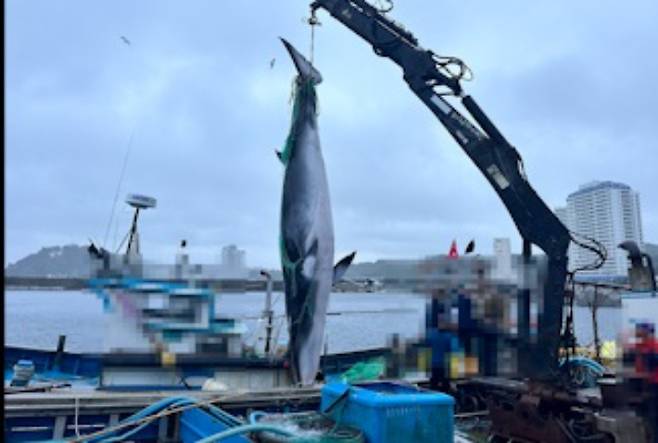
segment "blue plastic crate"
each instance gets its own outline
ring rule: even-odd
[[[325,385],[322,390],[321,410],[325,411],[331,407],[329,414],[338,422],[359,428],[364,434],[368,443],[407,443],[411,442],[422,443],[452,443],[454,439],[454,399],[448,395],[393,382],[360,383],[351,386],[344,383],[333,383]]]
[[[180,442],[185,443],[189,443],[196,442],[204,438],[242,424],[238,421],[228,421],[226,417],[218,416],[211,411],[208,412],[197,408],[185,410],[180,414],[179,423]],[[241,435],[237,435],[232,437],[221,440],[225,443],[248,443],[252,441]]]

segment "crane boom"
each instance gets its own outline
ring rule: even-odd
[[[390,59],[402,68],[404,79],[416,96],[429,108],[482,173],[497,193],[511,216],[524,242],[524,250],[529,251],[529,244],[535,244],[546,253],[548,266],[542,292],[537,339],[534,343],[524,342],[522,351],[530,358],[524,363],[526,375],[535,380],[551,380],[557,372],[567,269],[567,249],[571,238],[568,230],[538,195],[527,180],[520,154],[504,137],[482,110],[473,98],[464,94],[459,82],[460,78],[443,69],[435,53],[421,47],[413,35],[364,0],[315,0],[311,5],[312,11],[322,8],[347,27],[371,44],[376,54]],[[446,99],[446,95],[456,95],[476,123],[472,122],[450,104]]]

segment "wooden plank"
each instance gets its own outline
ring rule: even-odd
[[[102,413],[107,414],[117,414],[135,411],[167,397],[182,395],[194,398],[199,401],[205,401],[213,399],[216,405],[227,408],[258,407],[292,402],[301,403],[319,401],[320,395],[320,387],[294,389],[287,388],[256,392],[230,392],[222,393],[203,391],[164,392],[140,393],[124,393],[93,391],[88,393],[70,392],[18,394],[5,396],[5,413],[7,417],[30,416],[55,416],[74,413],[76,396],[78,400],[80,414]]]

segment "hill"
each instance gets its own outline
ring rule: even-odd
[[[10,263],[5,270],[5,276],[12,277],[77,277],[79,278],[88,277],[89,273],[90,265],[89,257],[86,246],[72,245],[45,247],[36,253],[31,254],[21,259],[14,263]]]

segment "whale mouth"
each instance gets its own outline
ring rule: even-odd
[[[310,343],[306,342],[300,346],[300,349],[296,356],[296,369],[299,382],[303,385],[307,385],[314,382],[317,374],[318,368],[314,361],[319,354],[316,356],[314,351],[317,351]]]
[[[300,77],[303,79],[311,79],[314,84],[320,84],[322,81],[322,76],[318,70],[290,43],[285,39],[280,37],[281,40],[291,57]]]

